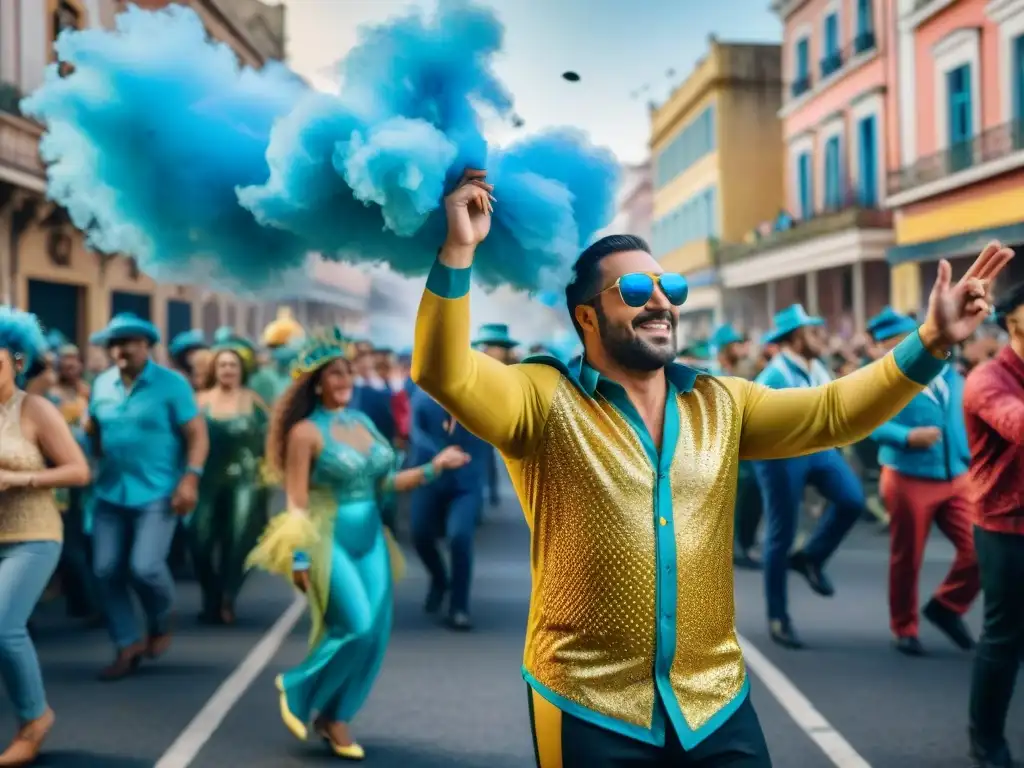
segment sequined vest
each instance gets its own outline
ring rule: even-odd
[[[668,478],[659,478],[632,426],[600,393],[591,399],[564,376],[554,394],[540,451],[509,464],[531,524],[533,587],[524,664],[524,672],[553,693],[592,712],[647,729],[651,728],[656,692],[654,676],[658,622],[656,530],[668,512],[657,507],[656,488],[659,481],[670,483],[676,557],[675,648],[667,678],[690,728],[699,729],[740,692],[745,681],[745,669],[735,631],[732,564],[733,520],[741,420],[736,403],[723,385],[711,376],[699,376],[691,392],[678,395],[679,433]]]

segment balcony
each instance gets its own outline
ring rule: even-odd
[[[887,179],[887,186],[891,204],[901,204],[946,191],[966,183],[973,183],[1024,164],[1024,154],[1019,159],[1020,163],[1014,163],[1013,156],[1024,149],[1024,122],[1016,120],[983,131],[968,141],[957,144],[919,159],[911,165],[890,173]]]
[[[839,70],[842,66],[843,62],[843,55],[841,51],[836,51],[821,59],[820,66],[821,76],[823,80]]]
[[[724,244],[715,249],[715,263],[722,265],[739,261],[764,252],[792,246],[821,237],[855,229],[889,229],[893,226],[891,212],[859,205],[852,197],[841,206],[815,214],[812,218],[795,222],[791,229],[780,231],[773,231],[755,242],[738,244]]]
[[[18,106],[21,96],[17,89],[8,84],[0,83],[0,183],[6,183],[41,193],[45,191],[46,185],[45,168],[39,156],[38,149],[39,140],[43,129],[36,123],[20,116]]]
[[[878,43],[874,31],[867,31],[859,34],[842,49],[820,59],[818,75],[813,78],[811,73],[805,73],[789,83],[786,89],[787,99],[779,113],[780,117],[785,117],[800,106],[804,101],[822,92],[837,78],[855,69],[868,60],[878,51]]]

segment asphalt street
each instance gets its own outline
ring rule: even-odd
[[[798,580],[791,582],[792,614],[809,648],[798,653],[777,648],[767,639],[759,573],[737,573],[737,628],[762,659],[752,674],[752,694],[777,765],[786,768],[864,768],[937,768],[965,766],[965,714],[971,660],[926,625],[920,637],[932,654],[919,660],[900,657],[890,648],[886,604],[887,539],[866,523],[855,531],[830,569],[838,590],[835,599],[820,599]],[[62,618],[59,603],[42,606],[37,621],[38,649],[58,722],[40,765],[67,768],[137,768],[154,766],[188,727],[185,754],[196,753],[188,764],[200,768],[282,768],[336,763],[320,742],[297,743],[279,721],[272,677],[303,657],[308,626],[303,616],[262,669],[252,658],[245,669],[253,683],[197,729],[188,725],[210,699],[253,650],[295,598],[288,586],[264,575],[251,579],[239,604],[239,624],[230,628],[202,628],[193,621],[199,602],[194,583],[180,586],[178,628],[173,648],[164,659],[145,665],[136,677],[102,685],[93,678],[110,654],[103,630],[86,630]],[[418,565],[410,558],[409,577],[398,587],[395,629],[383,672],[367,704],[352,727],[367,751],[366,766],[386,768],[518,768],[533,765],[524,686],[519,674],[529,586],[528,535],[513,501],[490,513],[480,532],[474,593],[475,632],[454,635],[420,612],[425,583]],[[808,720],[807,703],[793,702],[794,686],[859,757],[829,759],[806,731],[821,737],[829,728]],[[951,548],[938,538],[930,547],[922,579],[923,594],[937,584],[951,559]],[[1024,693],[1011,713],[1011,738],[1017,753],[1024,756]],[[0,700],[0,728],[14,727],[9,706]],[[977,607],[969,618],[977,629]],[[765,661],[776,670],[765,675]]]

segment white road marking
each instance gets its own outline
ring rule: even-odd
[[[871,766],[824,717],[782,671],[780,670],[749,641],[740,636],[740,641],[747,665],[798,726],[821,750],[836,768],[871,768]]]
[[[284,612],[226,680],[222,683],[211,697],[157,762],[154,768],[187,768],[214,734],[228,714],[271,661],[306,609],[306,599],[298,595],[295,600]]]

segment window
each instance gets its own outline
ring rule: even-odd
[[[1014,39],[1012,47],[1012,70],[1014,100],[1013,107],[1012,120],[1021,121],[1024,116],[1024,34]]]
[[[823,78],[829,76],[840,68],[842,61],[839,38],[839,20],[838,13],[834,12],[827,15],[824,21],[823,42],[823,56],[821,62],[821,73]]]
[[[53,39],[55,42],[60,33],[68,29],[79,29],[82,25],[81,15],[77,7],[66,0],[62,0],[56,4],[53,14]]]
[[[948,130],[951,171],[963,170],[971,164],[971,141],[973,134],[972,115],[971,64],[964,64],[946,73],[948,108]]]
[[[717,217],[717,187],[709,187],[695,194],[681,205],[654,223],[655,256],[659,258],[691,242],[717,237],[719,231]]]
[[[878,206],[878,153],[877,124],[875,116],[871,115],[860,120],[857,126],[859,151],[858,186],[858,199],[861,206],[871,208]]]
[[[829,138],[825,143],[824,164],[825,183],[824,194],[824,209],[832,211],[842,208],[842,169],[840,149],[840,137],[836,135]]]
[[[794,78],[792,86],[792,95],[794,99],[810,89],[810,65],[809,38],[805,37],[797,41],[795,47]]]
[[[831,13],[825,18],[824,27],[824,53],[826,57],[834,55],[839,52],[839,25],[837,13]]]
[[[716,144],[714,106],[709,106],[695,118],[658,154],[656,164],[656,182],[659,187],[664,186],[701,159],[715,150]]]
[[[810,152],[805,152],[799,155],[797,163],[800,218],[806,220],[813,216],[813,183],[812,162]]]
[[[873,27],[873,0],[857,0],[856,21],[857,25],[854,43],[855,52],[859,54],[875,47],[875,39]]]

